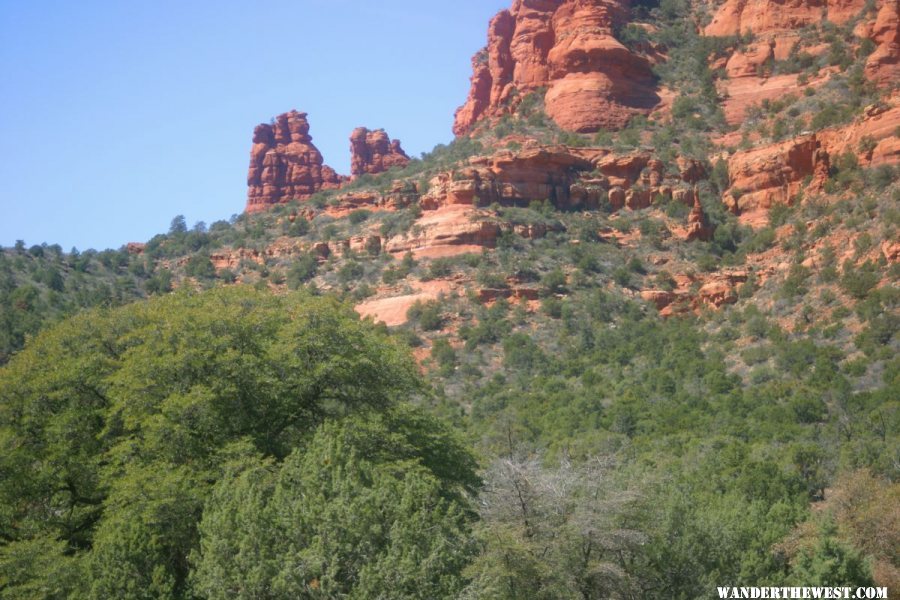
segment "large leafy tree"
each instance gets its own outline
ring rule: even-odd
[[[462,536],[466,493],[477,485],[473,459],[446,430],[403,404],[403,400],[425,390],[412,361],[386,334],[334,300],[300,294],[283,297],[237,287],[197,294],[181,293],[112,310],[95,310],[76,317],[40,334],[0,372],[0,594],[4,597],[195,598],[190,582],[191,556],[206,569],[211,563],[200,553],[198,527],[211,493],[249,461],[273,465],[296,460],[295,448],[317,448],[313,442],[349,417],[382,422],[386,430],[399,435],[389,460],[360,466],[358,473],[349,448],[341,461],[322,464],[320,474],[351,486],[361,481],[372,496],[382,497],[385,485],[402,496],[411,485],[419,501],[436,493],[446,508],[429,508],[422,518],[449,518],[446,531]],[[382,465],[406,464],[413,480],[391,478]],[[289,505],[291,488],[281,487],[280,497]],[[26,562],[19,558],[29,552],[42,560]],[[456,566],[447,566],[447,573],[460,572]],[[347,507],[347,521],[357,507]],[[364,559],[354,569],[367,568]]]

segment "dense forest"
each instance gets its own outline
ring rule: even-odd
[[[489,597],[705,597],[722,581],[753,584],[872,583],[872,567],[894,568],[898,485],[889,483],[896,451],[898,360],[886,362],[880,384],[859,392],[835,348],[787,339],[760,315],[736,315],[737,324],[770,343],[780,373],[748,386],[727,370],[721,350],[704,346],[701,325],[692,319],[664,321],[596,294],[575,328],[561,324],[558,343],[571,350],[551,357],[521,332],[503,336],[504,369],[479,389],[465,390],[472,411],[457,418],[470,442],[428,414],[450,403],[420,376],[408,353],[397,341],[334,300],[297,292],[284,296],[234,285],[205,292],[181,292],[119,308],[87,311],[40,334],[0,372],[2,399],[2,593],[4,597],[88,598]],[[823,500],[829,510],[810,511],[810,502]]]

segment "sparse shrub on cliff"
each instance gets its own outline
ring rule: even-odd
[[[439,258],[432,261],[429,267],[427,275],[428,279],[439,279],[450,276],[454,269],[454,260],[447,258]]]
[[[770,227],[777,228],[783,225],[793,216],[795,212],[794,208],[786,204],[774,204],[769,210],[768,217]]]
[[[440,374],[446,377],[452,374],[458,363],[458,357],[456,351],[450,343],[447,338],[439,338],[433,341],[431,352],[432,359],[436,361],[439,367]]]
[[[434,331],[439,330],[443,327],[444,319],[442,308],[442,302],[438,300],[430,301],[417,301],[408,309],[407,314],[408,319],[413,322],[418,324],[424,331]]]
[[[480,307],[476,310],[477,323],[473,326],[465,325],[460,328],[459,333],[461,339],[465,340],[467,349],[473,349],[483,344],[492,344],[500,341],[511,331],[511,325],[506,317],[509,311],[509,304],[505,299],[501,298],[488,308]]]
[[[348,216],[348,219],[351,225],[358,225],[362,223],[368,219],[371,215],[371,211],[364,209],[353,210]]]
[[[544,294],[547,295],[561,294],[567,292],[567,278],[564,272],[558,268],[549,272],[542,277],[541,282]]]
[[[870,261],[867,261],[858,267],[848,260],[844,264],[842,268],[841,287],[854,298],[858,300],[864,299],[877,284],[881,277],[875,264]]]
[[[197,278],[202,280],[214,278],[216,273],[208,255],[204,254],[196,254],[189,259],[185,267],[185,272],[188,276]]]
[[[160,269],[155,272],[153,276],[145,282],[144,287],[148,294],[163,294],[172,291],[172,281],[173,277],[171,272],[167,269]]]
[[[623,149],[629,149],[634,148],[640,145],[640,133],[638,129],[628,127],[630,128],[623,129],[619,134],[616,146]]]
[[[843,71],[845,70],[853,64],[854,58],[841,38],[835,38],[831,44],[828,51],[827,58],[828,64],[832,66],[837,66]]]
[[[823,105],[820,109],[813,117],[810,123],[811,129],[816,130],[849,122],[857,112],[856,106],[852,103],[845,102],[830,102]]]
[[[337,274],[339,282],[346,284],[352,282],[361,280],[365,274],[365,267],[360,262],[351,259],[344,263],[338,270]]]
[[[487,289],[505,289],[509,287],[506,277],[501,273],[499,273],[485,266],[477,270],[476,277],[476,282],[481,286]]]
[[[793,299],[808,292],[807,281],[811,274],[809,269],[798,263],[792,264],[780,290],[780,295],[787,299]]]
[[[720,158],[715,163],[710,178],[712,182],[715,186],[719,194],[724,193],[730,186],[730,175],[727,160]]]
[[[628,23],[617,31],[615,35],[620,42],[632,51],[640,52],[652,39],[646,29],[635,23]]]
[[[295,259],[288,270],[286,280],[289,289],[294,290],[298,289],[304,284],[311,280],[316,274],[318,270],[318,261],[316,256],[310,253],[306,253]]]
[[[747,240],[742,247],[742,250],[748,253],[760,253],[765,251],[774,246],[776,238],[776,234],[775,230],[772,226],[768,226],[755,231]]]
[[[865,171],[864,175],[868,182],[878,190],[880,191],[884,190],[900,178],[900,170],[896,166],[888,165],[881,165]]]

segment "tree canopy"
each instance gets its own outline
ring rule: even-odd
[[[297,294],[281,297],[237,286],[203,293],[180,293],[120,308],[89,311],[42,332],[0,372],[0,596],[7,598],[64,598],[323,597],[368,586],[367,590],[392,589],[391,597],[427,597],[427,590],[455,590],[472,552],[454,540],[464,535],[473,516],[466,497],[478,486],[474,459],[448,430],[406,403],[425,390],[410,356],[379,329],[333,299]],[[256,560],[241,550],[247,545],[264,546]],[[257,537],[257,532],[279,530],[279,540]],[[273,552],[288,561],[271,572]],[[265,592],[251,587],[265,573]]]

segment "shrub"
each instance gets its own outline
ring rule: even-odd
[[[350,214],[349,212],[348,218],[349,222],[353,225],[357,225],[367,220],[371,216],[371,211],[364,209],[353,210]]]
[[[542,311],[547,315],[555,319],[558,319],[562,317],[563,308],[563,304],[561,300],[553,296],[544,298],[542,302]]]
[[[215,277],[216,273],[208,255],[202,254],[198,254],[191,257],[188,261],[185,268],[185,272],[188,276],[200,279],[207,279]]]
[[[567,292],[567,279],[565,273],[561,270],[557,268],[545,274],[541,281],[542,286],[545,294],[561,294]]]
[[[613,279],[615,283],[622,287],[626,287],[626,288],[631,286],[631,272],[627,268],[620,266],[615,269],[613,273]]]
[[[338,271],[338,278],[341,283],[348,283],[360,280],[365,274],[365,270],[362,264],[354,260],[350,260],[343,265]]]
[[[440,258],[433,260],[429,267],[429,276],[433,279],[441,278],[450,276],[453,272],[453,266],[454,264],[452,260],[447,258]]]
[[[421,301],[417,301],[407,310],[407,316],[410,321],[417,322],[422,329],[426,331],[434,331],[439,330],[443,327],[444,319],[439,301],[434,300],[425,302]]]
[[[440,368],[440,372],[444,377],[451,375],[455,369],[458,361],[457,353],[446,338],[440,338],[435,340],[431,350],[431,357],[436,361]]]
[[[305,283],[312,279],[316,275],[318,268],[318,261],[315,255],[311,254],[306,254],[299,257],[291,266],[288,271],[286,279],[287,284],[290,289],[295,290]]]
[[[791,299],[804,294],[808,291],[806,286],[806,282],[810,275],[809,269],[798,263],[794,263],[791,267],[788,275],[784,282],[780,291],[781,295],[786,298]]]
[[[841,287],[850,295],[857,300],[861,300],[867,297],[871,290],[878,284],[880,277],[876,265],[869,261],[858,267],[855,267],[852,262],[848,260],[843,264],[843,275],[840,281]]]

